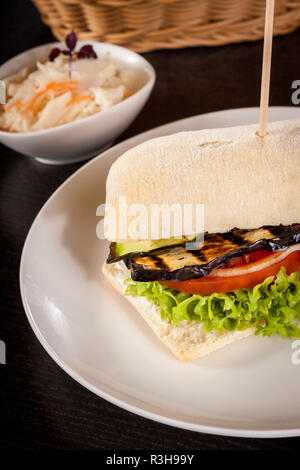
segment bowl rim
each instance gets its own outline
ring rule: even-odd
[[[78,40],[77,45],[81,46],[86,44],[108,46],[113,49],[128,53],[135,57],[140,61],[144,63],[144,71],[147,67],[148,80],[144,85],[131,96],[112,106],[100,112],[84,117],[79,120],[40,130],[25,132],[13,132],[0,130],[0,136],[11,137],[15,139],[28,138],[36,136],[41,136],[45,134],[49,134],[55,132],[74,126],[79,125],[100,117],[104,112],[106,117],[109,112],[114,112],[113,110],[118,109],[127,105],[135,100],[147,90],[151,91],[156,81],[156,73],[152,64],[141,55],[131,50],[115,44],[97,41],[90,41]],[[63,41],[57,41],[33,47],[22,52],[4,62],[0,67],[0,79],[5,79],[1,77],[1,69],[5,66],[15,61],[23,56],[25,57],[32,52],[64,45]]]

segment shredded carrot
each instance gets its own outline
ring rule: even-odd
[[[54,82],[50,82],[44,89],[36,93],[32,99],[24,104],[25,106],[26,104],[26,111],[30,109],[31,108],[33,108],[38,98],[44,94],[45,94],[50,90],[54,88],[55,84]]]
[[[81,96],[76,96],[72,97],[70,101],[66,104],[68,105],[75,104],[73,103],[79,102],[83,100],[87,100],[92,98],[91,97],[90,95],[79,95]]]
[[[13,108],[15,107],[19,107],[23,106],[23,103],[19,99],[15,101],[14,102],[9,104],[5,106],[5,111],[9,111]]]
[[[51,90],[60,94],[61,94],[68,91],[74,91],[74,87],[76,86],[78,82],[74,80],[68,80],[70,81],[58,82],[51,82],[42,90],[38,91],[32,99],[24,104],[26,106],[25,110],[27,111],[33,108],[34,108],[35,105],[37,101],[41,96],[46,94]]]
[[[75,103],[79,102],[83,100],[88,100],[92,99],[90,95],[78,95],[76,92],[76,87],[79,81],[73,80],[67,80],[69,81],[53,82],[48,83],[44,89],[37,91],[33,98],[27,101],[23,102],[19,99],[7,105],[5,108],[6,111],[10,111],[13,107],[17,107],[23,110],[21,111],[27,113],[25,112],[31,111],[35,116],[39,111],[42,99],[46,99],[49,92],[53,92],[54,95],[59,96],[69,91],[71,92],[71,98],[67,105],[71,105]]]
[[[5,110],[10,111],[13,107],[17,107],[23,110],[21,111],[27,113],[25,112],[31,111],[35,115],[38,113],[41,106],[41,102],[40,99],[46,98],[49,92],[53,92],[54,95],[59,96],[69,91],[71,92],[71,98],[67,104],[67,105],[71,105],[75,103],[80,102],[84,100],[88,100],[92,99],[90,95],[77,95],[76,90],[79,81],[73,80],[66,80],[68,81],[55,82],[53,81],[47,84],[47,85],[44,89],[37,91],[33,98],[25,102],[23,102],[19,99],[10,104],[6,105]],[[133,92],[124,92],[124,99],[128,98],[134,94]]]

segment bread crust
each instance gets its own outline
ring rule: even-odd
[[[137,310],[167,348],[180,360],[185,362],[197,359],[236,341],[254,334],[255,329],[254,327],[241,331],[228,332],[221,334],[214,331],[210,333],[201,333],[201,325],[197,324],[193,325],[186,321],[183,322],[179,325],[172,325],[162,320],[160,315],[159,308],[142,297],[134,297],[128,296],[126,298]],[[103,264],[103,272],[105,276],[116,290],[122,295],[124,295],[123,287],[123,283],[118,276],[119,263],[109,264]]]
[[[115,208],[117,215],[119,196],[127,196],[127,206],[133,204],[144,204],[149,211],[152,204],[204,204],[205,216],[204,230],[210,232],[224,232],[234,227],[245,228],[254,228],[266,225],[290,224],[299,221],[300,205],[299,192],[300,170],[300,119],[269,123],[267,135],[262,139],[256,135],[257,125],[184,132],[148,141],[128,151],[116,160],[110,170],[107,180],[107,194],[106,203]],[[111,218],[113,211],[109,210],[105,218],[105,236],[112,241],[125,240],[114,228]]]

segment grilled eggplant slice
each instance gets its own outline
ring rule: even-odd
[[[264,226],[260,228],[251,230],[244,230],[236,228],[226,233],[205,234],[203,246],[200,250],[192,251],[187,250],[184,245],[159,250],[146,256],[135,256],[128,259],[126,263],[130,270],[132,279],[136,281],[143,281],[166,280],[182,281],[195,278],[200,278],[207,275],[214,269],[222,267],[228,262],[243,255],[259,250],[267,250],[271,252],[281,251],[294,244],[300,243],[300,223],[287,226]]]

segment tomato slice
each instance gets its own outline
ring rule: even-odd
[[[228,268],[241,266],[255,262],[267,257],[272,256],[272,255],[273,254],[266,250],[260,250],[244,255],[229,262],[222,268],[224,269],[228,269]]]
[[[214,293],[224,293],[245,288],[250,288],[264,281],[267,277],[276,275],[282,266],[285,268],[288,274],[300,270],[300,243],[283,251],[269,254],[270,252],[261,250],[239,258],[227,264],[225,267],[213,270],[210,274],[201,278],[178,282],[174,281],[160,281],[162,285],[169,287],[178,291],[192,294],[207,295]]]

